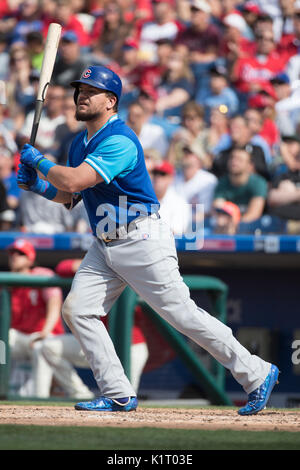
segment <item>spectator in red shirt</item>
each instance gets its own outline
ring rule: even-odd
[[[44,397],[44,390],[50,388],[52,380],[52,372],[51,368],[47,366],[41,354],[41,349],[44,339],[53,335],[60,335],[64,333],[64,329],[60,314],[62,305],[62,294],[61,289],[56,287],[46,288],[24,287],[13,287],[11,293],[11,308],[12,312],[11,325],[9,332],[9,342],[11,357],[14,360],[26,359],[31,361],[32,367],[32,388],[31,392],[32,396]],[[15,273],[29,275],[51,276],[55,274],[50,269],[38,267],[33,267],[36,255],[35,249],[31,243],[26,240],[18,239],[13,244],[8,247],[9,261],[10,270]]]
[[[142,22],[149,21],[153,19],[153,14],[151,0],[118,0],[118,3],[123,12],[124,18],[126,22],[131,23],[135,23],[135,25],[142,24]]]
[[[248,29],[247,25],[245,21],[241,15],[234,13],[224,17],[223,22],[225,27],[224,36],[224,40],[222,43],[222,55],[225,56],[229,66],[231,67],[239,57],[242,57],[250,55],[255,51],[255,44],[248,38],[246,36]]]
[[[78,38],[81,48],[90,46],[90,39],[89,35],[84,28],[82,24],[76,16],[73,9],[72,4],[69,0],[57,0],[53,19],[48,18],[47,24],[43,31],[46,36],[48,29],[49,25],[51,21],[55,21],[62,25],[62,33],[67,31],[71,31],[75,32]]]
[[[245,101],[250,95],[264,89],[265,86],[270,86],[270,80],[276,75],[284,70],[286,62],[284,58],[277,52],[273,32],[268,30],[262,32],[257,38],[257,48],[256,52],[253,56],[243,57],[237,60],[233,71],[232,78],[238,91],[239,91],[244,98],[244,105],[246,104]]]

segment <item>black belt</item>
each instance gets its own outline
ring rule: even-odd
[[[157,213],[154,214],[150,214],[152,215],[138,217],[127,224],[125,224],[117,228],[115,232],[105,233],[101,233],[101,239],[102,239],[104,243],[109,243],[113,241],[121,238],[126,234],[128,234],[133,231],[137,229],[137,227],[136,223],[145,219],[149,217],[156,216],[157,220],[161,216]],[[125,227],[125,233],[123,230]]]

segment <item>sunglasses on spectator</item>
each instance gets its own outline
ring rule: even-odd
[[[167,176],[167,173],[159,171],[154,170],[153,172],[152,170],[152,175],[155,176]]]
[[[22,56],[20,57],[12,57],[12,62],[18,62],[23,61],[28,59],[27,56]]]
[[[106,15],[107,13],[110,14],[112,13],[115,14],[119,13],[119,10],[115,8],[109,8],[105,10]]]
[[[196,115],[188,114],[183,116],[183,120],[193,120],[198,118],[199,117],[195,114]]]
[[[25,256],[27,255],[23,252],[16,249],[12,249],[8,251],[9,256],[10,255],[17,254],[21,256]]]
[[[259,36],[257,36],[257,40],[272,42],[274,42],[274,38],[273,37],[269,37],[261,35]]]

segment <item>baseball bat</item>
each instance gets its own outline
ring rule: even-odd
[[[40,73],[39,84],[36,102],[35,105],[34,117],[31,132],[30,141],[30,145],[34,146],[38,129],[42,111],[44,101],[46,97],[47,89],[50,83],[51,78],[55,61],[60,38],[62,28],[60,24],[55,23],[51,23],[49,27],[45,45],[45,49]],[[28,186],[24,184],[19,184],[19,187],[25,190],[28,190]]]

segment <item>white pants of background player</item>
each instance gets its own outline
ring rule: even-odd
[[[71,334],[66,334],[44,339],[42,347],[42,353],[48,365],[52,367],[57,381],[62,388],[72,397],[84,398],[81,392],[78,381],[78,376],[73,366],[80,368],[88,368],[90,367],[76,338]],[[135,391],[138,391],[139,384],[141,375],[148,358],[148,349],[146,343],[140,343],[131,345],[131,370],[130,381]]]
[[[42,340],[32,342],[36,336],[36,333],[29,334],[25,334],[17,330],[11,328],[9,332],[9,336],[10,356],[13,363],[17,364],[25,361],[30,363],[31,370],[25,383],[23,383],[17,393],[23,396],[33,396],[39,398],[48,398],[50,395],[53,375],[59,383],[60,376],[47,360],[42,352],[46,341],[58,338],[66,335],[50,336]],[[82,381],[73,368],[70,381],[65,390],[71,396],[82,398],[89,398],[93,397],[93,393],[89,389]]]
[[[28,334],[23,333],[15,329],[11,328],[9,331],[9,341],[11,365],[11,371],[10,384],[12,387],[16,386],[17,388],[16,393],[22,396],[34,396],[39,397],[40,384],[51,384],[53,375],[51,368],[41,354],[42,340],[33,342],[36,337],[36,333]],[[22,365],[28,365],[27,373],[20,371],[19,366]]]
[[[245,349],[234,337],[230,328],[196,305],[190,296],[190,292],[179,273],[178,262],[174,238],[169,227],[154,215],[134,223],[135,229],[124,235],[124,239],[118,239],[106,244],[101,239],[96,239],[88,251],[73,279],[71,290],[64,303],[63,316],[67,324],[80,343],[90,365],[99,388],[102,395],[113,398],[135,396],[136,393],[126,376],[108,333],[99,315],[104,316],[109,312],[113,304],[127,285],[131,286],[157,313],[179,331],[193,340],[207,351],[224,366],[229,369],[234,377],[248,394],[261,385],[270,371],[270,364]]]

